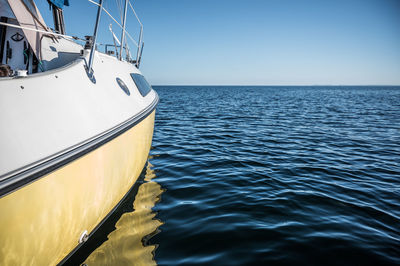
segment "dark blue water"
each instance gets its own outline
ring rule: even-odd
[[[141,225],[158,221],[156,230],[145,238],[141,236],[143,248],[147,248],[152,255],[152,262],[164,265],[193,264],[228,265],[400,265],[400,88],[386,87],[155,87],[161,99],[158,109],[150,165],[152,179],[143,185],[155,187],[156,194],[146,197],[158,199],[148,205],[152,210],[152,216],[146,220],[141,219]],[[120,258],[137,251],[137,247],[126,248],[125,242],[113,247]],[[139,228],[133,221],[128,227]]]
[[[161,99],[158,109],[151,161],[158,176],[156,180],[166,191],[154,209],[157,213],[157,218],[164,222],[159,233],[149,241],[159,245],[155,252],[155,261],[160,264],[253,264],[268,263],[272,264],[333,265],[369,265],[400,264],[400,89],[370,87],[155,87]]]

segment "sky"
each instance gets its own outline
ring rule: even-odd
[[[199,0],[130,0],[144,26],[144,38],[145,44],[141,67],[141,71],[152,85],[400,85],[400,0]],[[97,10],[94,5],[85,0],[70,0],[70,6],[64,8],[65,19],[67,34],[81,37],[92,34]],[[112,21],[103,13],[101,23],[99,41],[105,43],[112,43],[112,38],[108,26]],[[36,0],[37,4],[47,24],[53,28],[51,13],[45,0]],[[105,6],[116,19],[120,17],[115,0],[105,0]],[[137,37],[139,27],[134,17],[130,15],[127,22],[129,32]],[[117,26],[113,25],[118,37]]]

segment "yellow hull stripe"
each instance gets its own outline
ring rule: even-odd
[[[90,235],[93,230],[123,197],[136,181],[146,162],[150,148],[153,134],[155,110],[148,117],[121,135],[100,147],[38,180],[0,199],[0,265],[55,265],[70,253],[78,244],[79,238],[86,229]]]

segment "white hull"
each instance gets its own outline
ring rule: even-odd
[[[3,128],[0,132],[0,181],[5,179],[67,151],[77,147],[96,138],[124,122],[137,116],[144,112],[157,101],[158,97],[152,89],[144,98],[139,92],[130,74],[139,72],[138,68],[131,64],[101,53],[96,53],[94,59],[94,73],[96,84],[89,79],[85,70],[85,61],[88,57],[88,54],[61,68],[32,75],[22,78],[0,78],[0,121]],[[126,94],[117,83],[116,78],[121,79],[127,86],[130,91],[130,95]]]

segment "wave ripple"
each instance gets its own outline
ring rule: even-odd
[[[400,264],[400,88],[353,87],[156,87],[161,99],[157,115],[151,162],[158,176],[157,181],[166,190],[161,201],[154,207],[158,218],[164,222],[159,233],[148,241],[159,245],[155,254],[156,263],[173,265],[184,264],[212,264],[216,265],[269,263],[275,264],[332,265],[373,265]]]

